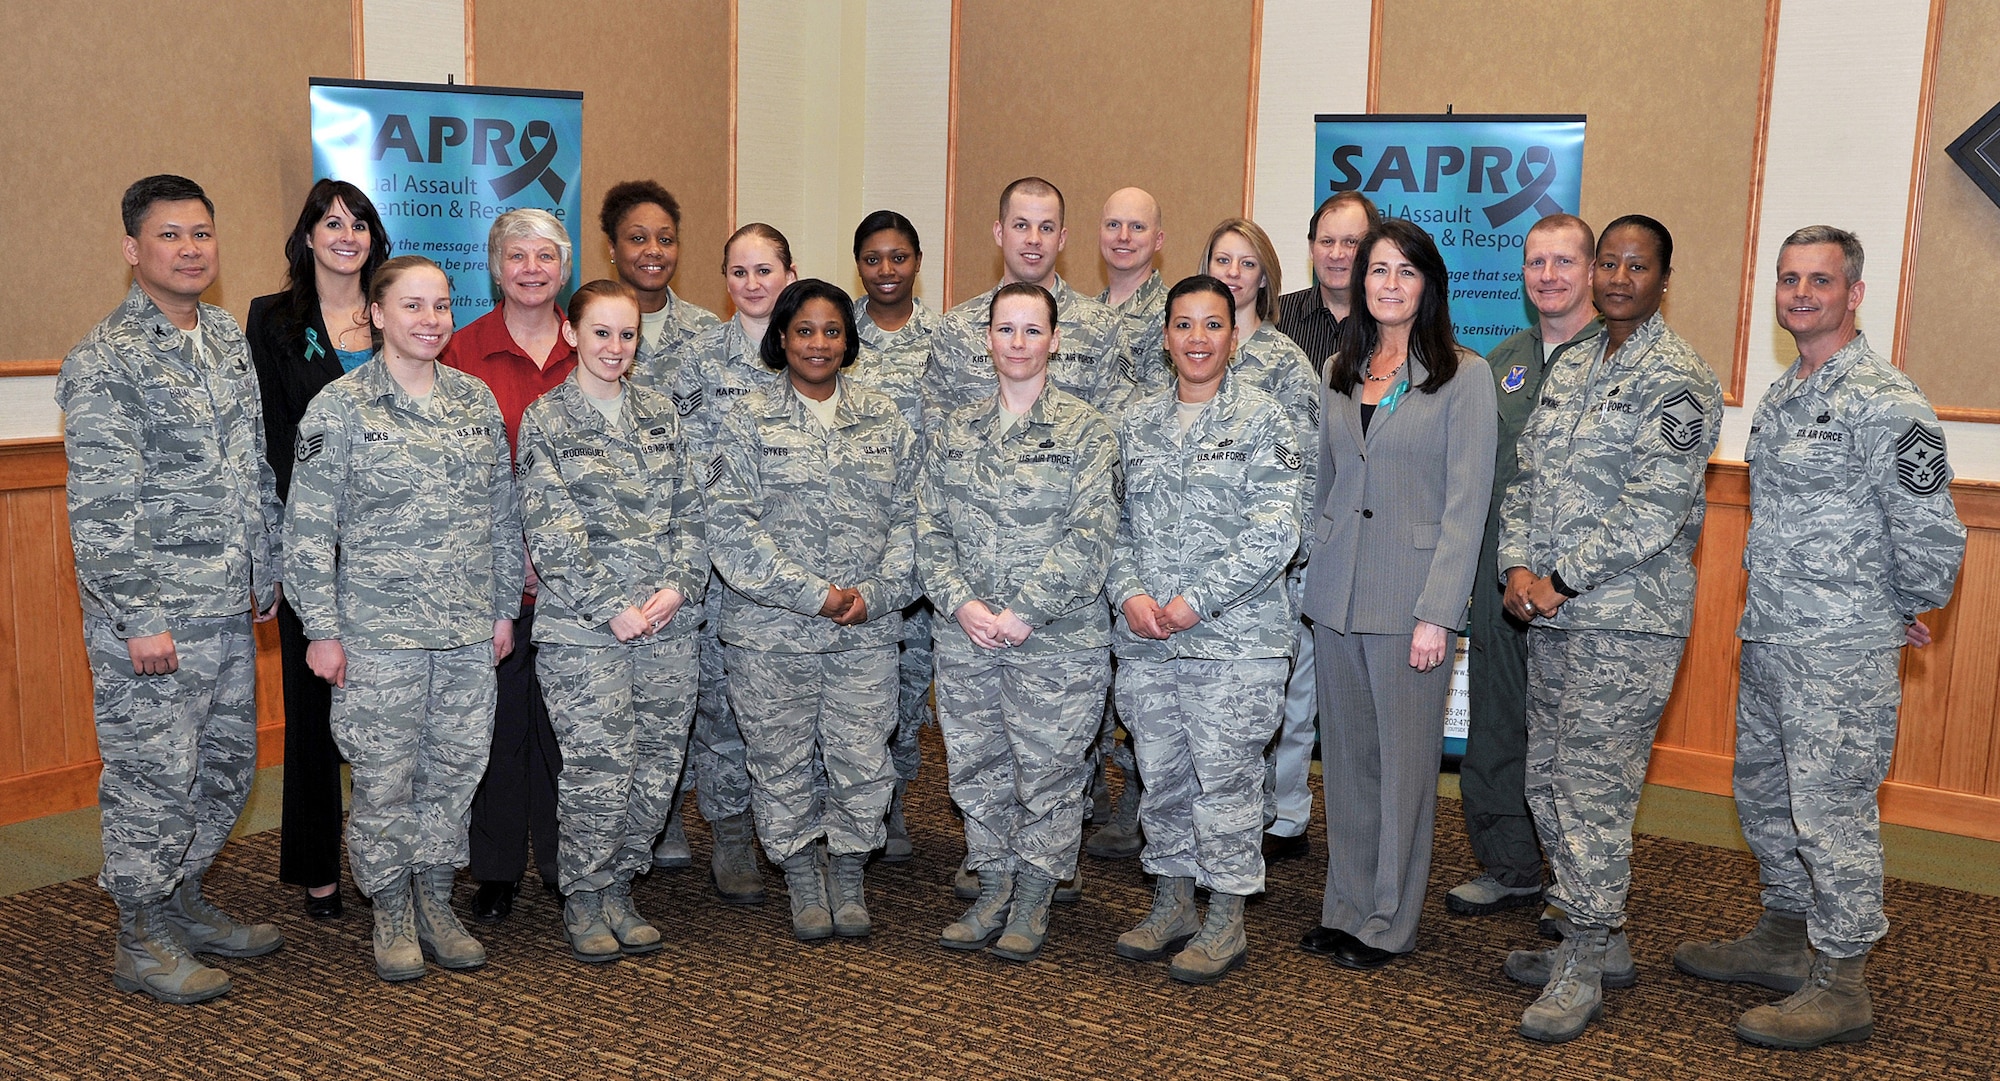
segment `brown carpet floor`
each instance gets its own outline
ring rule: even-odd
[[[780,875],[767,868],[771,899],[759,910],[717,903],[702,868],[652,874],[637,890],[638,905],[664,929],[667,948],[649,957],[590,967],[571,961],[558,932],[558,907],[530,879],[514,916],[499,929],[475,928],[492,955],[485,969],[387,986],[371,971],[368,910],[350,900],[345,919],[314,924],[276,879],[276,832],[232,844],[209,879],[210,894],[232,911],[278,919],[289,943],[268,958],[222,962],[235,981],[233,994],[199,1007],[167,1007],[109,985],[114,908],[87,878],[0,900],[0,1076],[44,1078],[1204,1078],[1525,1078],[1652,1079],[1862,1078],[1995,1079],[2000,1069],[2000,900],[1892,880],[1887,898],[1895,931],[1871,958],[1878,1033],[1870,1043],[1798,1055],[1746,1047],[1732,1033],[1739,1012],[1775,997],[1758,989],[1703,985],[1674,971],[1668,957],[1677,941],[1734,934],[1755,919],[1754,865],[1742,854],[1641,837],[1631,907],[1639,987],[1610,994],[1604,1018],[1579,1040],[1553,1049],[1522,1041],[1513,1030],[1532,994],[1500,974],[1505,951],[1536,944],[1531,909],[1472,921],[1444,912],[1441,892],[1473,871],[1454,802],[1441,802],[1432,895],[1416,953],[1376,974],[1351,973],[1299,952],[1296,938],[1317,920],[1325,849],[1315,827],[1312,857],[1275,867],[1267,896],[1249,908],[1250,961],[1218,985],[1193,989],[1109,952],[1115,936],[1143,916],[1151,894],[1136,862],[1088,861],[1085,900],[1059,909],[1042,959],[1026,966],[938,949],[935,935],[961,909],[945,885],[963,844],[942,787],[941,754],[929,759],[910,814],[918,858],[871,869],[872,940],[803,945],[790,940]],[[698,859],[706,855],[706,830],[690,821]]]

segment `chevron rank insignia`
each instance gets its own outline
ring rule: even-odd
[[[1670,448],[1680,452],[1692,451],[1701,443],[1705,433],[1705,415],[1701,403],[1690,391],[1683,389],[1665,400],[1661,405],[1660,422],[1661,436]]]
[[[295,461],[301,463],[308,461],[317,456],[323,449],[324,433],[317,432],[310,435],[302,433],[298,437],[295,448]]]
[[[1298,470],[1302,468],[1303,462],[1303,455],[1282,444],[1274,444],[1274,449],[1279,463],[1288,470]]]
[[[1952,473],[1947,461],[1944,440],[1939,432],[1919,421],[1912,421],[1909,428],[1895,443],[1898,480],[1910,492],[1919,496],[1933,496],[1950,482]]]

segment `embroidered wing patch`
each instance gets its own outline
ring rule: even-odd
[[[1525,384],[1527,372],[1527,366],[1518,364],[1510,367],[1501,384],[1502,390],[1508,393],[1518,392]]]
[[[1696,448],[1703,441],[1706,420],[1704,410],[1700,402],[1690,391],[1683,389],[1662,403],[1660,417],[1661,436],[1670,448],[1680,452],[1687,452]]]
[[[1912,421],[1908,429],[1895,443],[1897,478],[1908,491],[1920,496],[1934,495],[1950,482],[1952,475],[1945,453],[1945,444],[1941,433],[1919,421]]]

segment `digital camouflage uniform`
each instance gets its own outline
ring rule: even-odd
[[[780,863],[824,836],[831,855],[866,853],[882,846],[894,778],[887,747],[896,723],[896,669],[902,610],[916,597],[912,533],[918,465],[915,436],[889,397],[841,377],[832,431],[811,416],[787,378],[751,394],[723,419],[723,434],[708,472],[707,509],[711,556],[722,580],[721,625],[732,705],[744,736],[757,834],[769,859]],[[819,614],[832,585],[857,589],[867,606],[867,621],[844,627]]]
[[[681,777],[698,680],[696,659],[701,598],[710,577],[700,510],[700,483],[707,463],[688,446],[670,397],[648,387],[626,386],[616,423],[608,423],[572,376],[527,409],[522,425],[516,469],[529,550],[542,579],[534,632],[538,668],[563,760],[557,788],[559,879],[563,893],[599,891],[651,867],[651,843],[664,827]],[[617,640],[609,621],[667,587],[681,592],[685,603],[666,626],[625,643]]]
[[[711,580],[704,602],[698,652],[700,680],[688,756],[701,816],[711,823],[750,812],[750,785],[743,739],[731,708],[721,642],[717,636],[721,621],[722,590]],[[698,459],[707,460],[716,452],[723,420],[747,394],[773,383],[779,375],[761,362],[758,342],[750,341],[737,319],[731,318],[704,329],[690,343],[675,378],[673,396],[686,436]]]
[[[1805,918],[1812,947],[1834,958],[1857,956],[1886,933],[1876,793],[1892,761],[1900,696],[1897,662],[1907,620],[1949,601],[1967,538],[1953,506],[1944,438],[1932,409],[1912,381],[1871,351],[1860,334],[1802,382],[1796,362],[1768,391],[1754,414],[1747,451],[1752,519],[1745,548],[1748,599],[1738,632],[1743,641],[1734,786],[1744,836],[1759,861],[1765,909]]]
[[[1127,364],[1125,378],[1135,386],[1133,397],[1173,385],[1176,376],[1164,346],[1166,302],[1168,290],[1159,271],[1154,270],[1145,283],[1121,304],[1112,305],[1109,300],[1109,288],[1095,300],[1117,314],[1123,322],[1124,358]]]
[[[718,318],[709,311],[678,296],[669,288],[666,295],[665,309],[668,314],[659,342],[655,344],[647,338],[642,330],[633,366],[627,378],[628,385],[647,387],[668,395],[674,391],[683,361],[700,333],[718,324]]]
[[[135,283],[121,304],[65,357],[56,385],[55,400],[63,410],[70,531],[92,678],[96,731],[103,768],[99,786],[105,859],[98,883],[126,910],[163,899],[211,864],[241,814],[255,771],[254,647],[247,610],[272,606],[279,577],[281,508],[265,452],[260,393],[243,334],[228,312],[205,304],[198,309],[200,349]],[[171,631],[180,668],[164,675],[135,675],[126,640]]]
[[[1263,751],[1281,721],[1285,685],[1298,621],[1285,578],[1300,543],[1305,458],[1277,401],[1232,371],[1184,434],[1178,428],[1176,390],[1168,388],[1143,396],[1128,412],[1119,433],[1125,496],[1106,591],[1116,613],[1117,699],[1145,784],[1138,811],[1146,842],[1141,865],[1150,874],[1191,879],[1216,894],[1248,895],[1264,888],[1260,835],[1264,824]],[[1124,616],[1123,603],[1144,594],[1165,605],[1182,596],[1201,621],[1161,642],[1136,635]]]
[[[880,330],[867,315],[867,297],[855,300],[854,313],[862,344],[860,355],[849,375],[854,383],[881,391],[892,399],[914,432],[922,432],[923,384],[932,336],[940,318],[917,298],[909,321],[895,333]],[[915,778],[920,767],[919,731],[931,714],[929,701],[933,667],[931,611],[928,600],[921,596],[903,611],[904,629],[898,664],[898,726],[890,749],[898,781],[907,782]]]
[[[468,864],[467,817],[488,756],[496,695],[492,640],[495,621],[517,619],[526,566],[503,417],[489,388],[477,378],[437,363],[429,400],[419,403],[400,387],[379,354],[321,391],[300,423],[292,488],[285,512],[286,581],[309,640],[339,639],[347,656],[346,687],[333,689],[331,727],[340,750],[352,766],[353,792],[346,836],[355,882],[368,895],[394,885],[404,870]]]
[[[962,407],[940,422],[928,440],[917,530],[920,573],[939,616],[935,631],[939,721],[946,742],[951,795],[964,814],[969,868],[1013,872],[1024,865],[1055,881],[1073,877],[1081,837],[1089,750],[1098,730],[1109,676],[1109,618],[1102,592],[1118,520],[1113,481],[1117,458],[1116,436],[1100,412],[1050,384],[1020,422],[1002,436],[996,396]],[[958,608],[977,599],[996,613],[1010,609],[1033,629],[1025,642],[999,650],[977,646],[955,620]]]
[[[1525,795],[1527,628],[1505,612],[1503,582],[1484,573],[1497,564],[1505,491],[1519,472],[1517,443],[1540,398],[1547,372],[1566,355],[1594,350],[1603,325],[1598,319],[1549,351],[1546,361],[1539,322],[1507,338],[1486,358],[1494,379],[1498,418],[1494,479],[1472,598],[1468,648],[1469,704],[1468,735],[1460,769],[1461,790],[1469,843],[1482,868],[1504,886],[1518,889],[1542,884],[1542,858]]]
[[[1049,290],[1057,302],[1058,351],[1049,361],[1048,382],[1112,418],[1118,417],[1132,389],[1125,352],[1123,319],[1116,312],[1070,288],[1060,277],[1055,277]],[[956,410],[992,397],[998,387],[987,340],[992,299],[997,287],[953,307],[943,317],[934,333],[923,388],[926,437]]]
[[[1523,566],[1538,575],[1555,574],[1579,594],[1529,630],[1527,797],[1555,883],[1547,896],[1581,928],[1620,928],[1630,881],[1631,829],[1657,723],[1671,689],[1691,622],[1696,576],[1692,558],[1705,512],[1704,471],[1719,434],[1722,392],[1708,365],[1655,314],[1608,357],[1600,349],[1570,351],[1548,373],[1536,408],[1519,440],[1520,473],[1506,495],[1496,571]]]

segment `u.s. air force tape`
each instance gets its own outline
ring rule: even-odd
[[[1665,400],[1661,405],[1660,428],[1662,438],[1670,448],[1680,452],[1691,451],[1702,442],[1705,429],[1704,409],[1700,402],[1689,390],[1683,389]]]
[[[1898,481],[1909,491],[1920,496],[1934,495],[1950,482],[1952,475],[1945,452],[1946,447],[1941,433],[1920,421],[1913,420],[1907,430],[1895,443]]]

